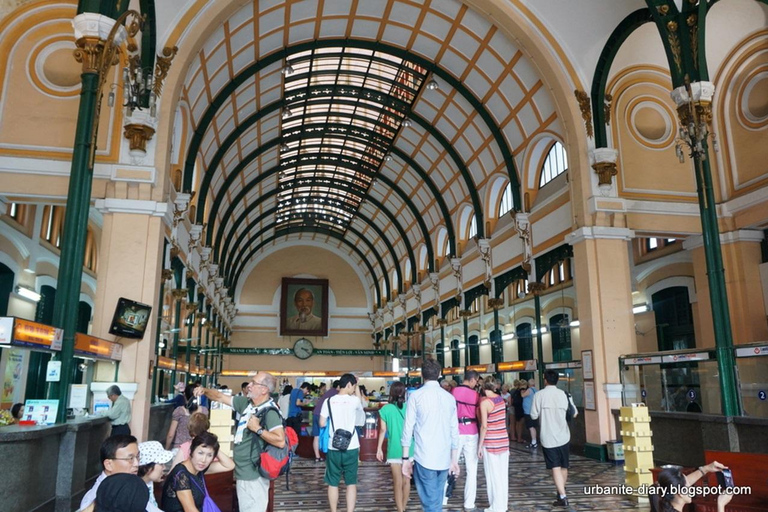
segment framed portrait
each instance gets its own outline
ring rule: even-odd
[[[281,290],[280,323],[280,335],[315,336],[328,336],[328,279],[283,278]]]

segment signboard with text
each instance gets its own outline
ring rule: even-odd
[[[385,350],[365,349],[319,349],[315,348],[311,354],[315,355],[340,356],[385,356],[389,353]],[[223,352],[227,354],[250,355],[293,355],[294,351],[290,348],[250,348],[224,347]]]
[[[744,347],[736,349],[736,357],[749,357],[764,356],[768,356],[768,345],[763,346],[753,347]]]
[[[50,326],[22,319],[16,318],[14,323],[13,344],[35,348],[43,348],[51,350],[60,350],[63,337],[63,330]]]

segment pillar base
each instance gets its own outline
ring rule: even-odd
[[[608,461],[607,454],[607,449],[605,444],[601,444],[585,443],[584,448],[584,456],[593,459],[603,462]]]

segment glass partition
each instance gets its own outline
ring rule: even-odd
[[[737,375],[742,406],[742,415],[751,417],[768,418],[768,345],[752,345],[735,348],[736,355]]]
[[[581,361],[567,361],[569,362],[549,363],[545,364],[545,369],[552,369],[558,371],[559,377],[557,387],[571,394],[574,404],[578,407],[583,407],[583,379]]]
[[[652,411],[678,412],[720,414],[720,388],[717,370],[717,362],[713,351],[694,352],[690,351],[675,351],[620,357],[621,373],[623,388],[623,404],[644,403]]]

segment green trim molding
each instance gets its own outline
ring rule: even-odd
[[[390,353],[384,350],[366,349],[322,349],[316,348],[311,355],[338,356],[386,356]],[[245,355],[294,355],[293,348],[251,348],[225,347],[221,350],[224,354]]]

